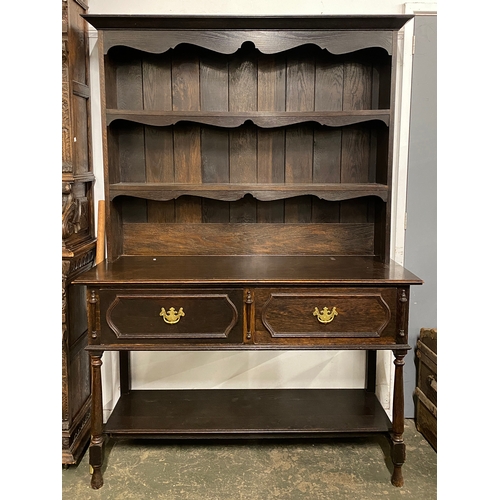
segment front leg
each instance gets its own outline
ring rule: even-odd
[[[394,470],[392,476],[391,481],[394,486],[401,487],[405,484],[402,473],[402,467],[406,458],[406,447],[403,439],[404,425],[404,391],[403,376],[404,358],[406,354],[407,350],[394,350],[395,360],[394,359],[395,368],[394,390],[393,409],[393,422],[391,438],[392,442],[392,451],[391,456],[394,466]]]
[[[92,471],[91,486],[94,490],[101,488],[103,484],[102,469],[104,450],[103,417],[102,394],[101,368],[102,362],[102,351],[90,354],[91,362],[92,383],[91,396],[91,439],[89,447],[89,461]]]

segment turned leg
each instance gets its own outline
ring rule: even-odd
[[[91,439],[89,447],[89,461],[92,473],[91,483],[92,489],[99,489],[103,484],[102,469],[104,450],[103,419],[102,394],[101,368],[102,362],[102,352],[90,354],[91,362],[91,381],[92,385],[91,392]]]
[[[404,425],[404,393],[403,376],[404,358],[406,354],[406,350],[394,350],[395,360],[394,359],[395,368],[394,392],[393,405],[393,422],[391,438],[392,442],[392,461],[394,465],[394,469],[391,480],[393,485],[399,487],[403,486],[404,482],[402,471],[402,465],[404,464],[406,456],[406,447],[403,439]]]

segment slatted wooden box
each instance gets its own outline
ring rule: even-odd
[[[437,452],[437,330],[422,328],[420,332],[416,353],[418,360],[417,372],[418,374],[417,386],[415,392],[416,400],[416,426],[418,431],[422,433]]]

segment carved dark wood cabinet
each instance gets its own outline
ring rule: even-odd
[[[355,434],[386,433],[392,442],[393,485],[403,485],[401,468],[405,459],[402,367],[408,350],[407,327],[410,286],[422,281],[389,258],[397,34],[409,16],[316,17],[191,17],[86,15],[86,20],[98,29],[101,66],[107,238],[107,260],[74,281],[87,286],[89,341],[92,375],[92,425],[90,451],[93,488],[101,488],[105,436],[165,438],[270,437],[336,437]],[[335,349],[366,351],[366,385],[365,389],[307,390],[131,390],[128,357],[129,351],[166,350],[224,350]],[[103,425],[101,367],[103,351],[120,351],[121,369],[121,396],[107,423]],[[394,413],[390,421],[375,394],[375,362],[378,350],[392,350],[395,360]]]
[[[92,190],[94,178],[92,172],[90,142],[88,45],[86,23],[81,16],[88,8],[81,0],[62,0],[62,7],[62,463],[65,467],[78,461],[90,439],[90,370],[88,354],[85,350],[87,343],[86,288],[82,285],[70,285],[71,280],[92,267],[95,255]]]

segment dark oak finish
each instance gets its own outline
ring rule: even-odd
[[[318,183],[278,184],[257,183],[253,184],[227,183],[176,184],[154,183],[123,182],[110,185],[110,195],[111,199],[121,196],[139,196],[148,200],[165,201],[176,199],[182,196],[195,196],[223,201],[236,201],[248,195],[260,201],[271,201],[294,197],[312,195],[327,201],[337,201],[377,195],[382,201],[387,201],[388,193],[388,186],[374,183],[340,183],[322,184]]]
[[[92,186],[93,182],[89,121],[90,112],[89,89],[88,46],[85,21],[81,17],[88,7],[80,0],[64,0],[62,4],[62,463],[64,467],[77,463],[83,454],[89,441],[90,427],[90,372],[88,355],[85,349],[87,341],[86,306],[86,292],[84,286],[71,286],[71,281],[92,266],[95,255],[93,200]]]
[[[289,389],[237,390],[225,389],[221,390],[184,390],[162,391],[141,390],[133,391],[125,398],[121,398],[113,414],[106,424],[106,432],[113,436],[129,437],[134,436],[168,438],[219,438],[238,437],[243,438],[270,437],[291,437],[300,438],[310,436],[320,437],[349,435],[354,425],[360,433],[384,432],[391,428],[391,423],[374,395],[359,389],[340,389],[335,391],[319,389]],[[165,414],[165,407],[173,408],[171,412]]]
[[[164,111],[125,111],[108,109],[106,116],[107,126],[118,120],[125,120],[152,126],[170,126],[182,121],[189,121],[226,128],[236,128],[249,121],[261,128],[273,128],[308,122],[315,122],[321,125],[336,126],[344,126],[374,120],[379,120],[388,126],[390,117],[388,110],[372,110],[346,111],[278,112],[263,111],[255,112],[246,112],[194,111],[181,113]]]
[[[422,281],[389,258],[397,33],[409,16],[239,17],[159,16],[84,16],[99,32],[108,259],[73,282],[87,288],[89,337],[87,349],[92,359],[93,387],[91,460],[93,488],[102,486],[103,436],[192,438],[344,436],[378,432],[387,434],[392,442],[393,484],[401,487],[404,456],[402,366],[408,349],[409,287]],[[353,390],[233,390],[143,391],[131,390],[129,352],[165,350],[222,350],[348,349],[366,351],[366,388]],[[101,359],[103,351],[120,351],[121,396],[105,427],[102,414]],[[376,397],[376,353],[380,350],[393,350],[396,367],[392,423]]]
[[[125,256],[112,263],[104,261],[75,281],[96,287],[101,285],[127,287],[136,287],[142,285],[161,285],[165,286],[182,285],[254,284],[303,285],[359,286],[374,285],[401,286],[422,284],[421,280],[405,268],[392,261],[386,264],[371,256],[365,257],[354,257],[334,255],[302,256],[270,255],[244,255],[204,256],[194,255],[192,256],[157,256],[151,257]]]
[[[130,30],[135,29],[140,30],[163,29],[167,30],[184,29],[201,30],[206,29],[218,31],[226,29],[231,30],[268,30],[277,29],[289,31],[295,29],[303,29],[312,30],[313,33],[319,30],[383,30],[400,30],[413,16],[409,15],[355,15],[333,16],[324,15],[318,16],[303,15],[299,16],[218,16],[205,15],[201,16],[191,15],[178,16],[158,15],[98,15],[86,14],[82,16],[93,26],[99,30],[120,29]]]

